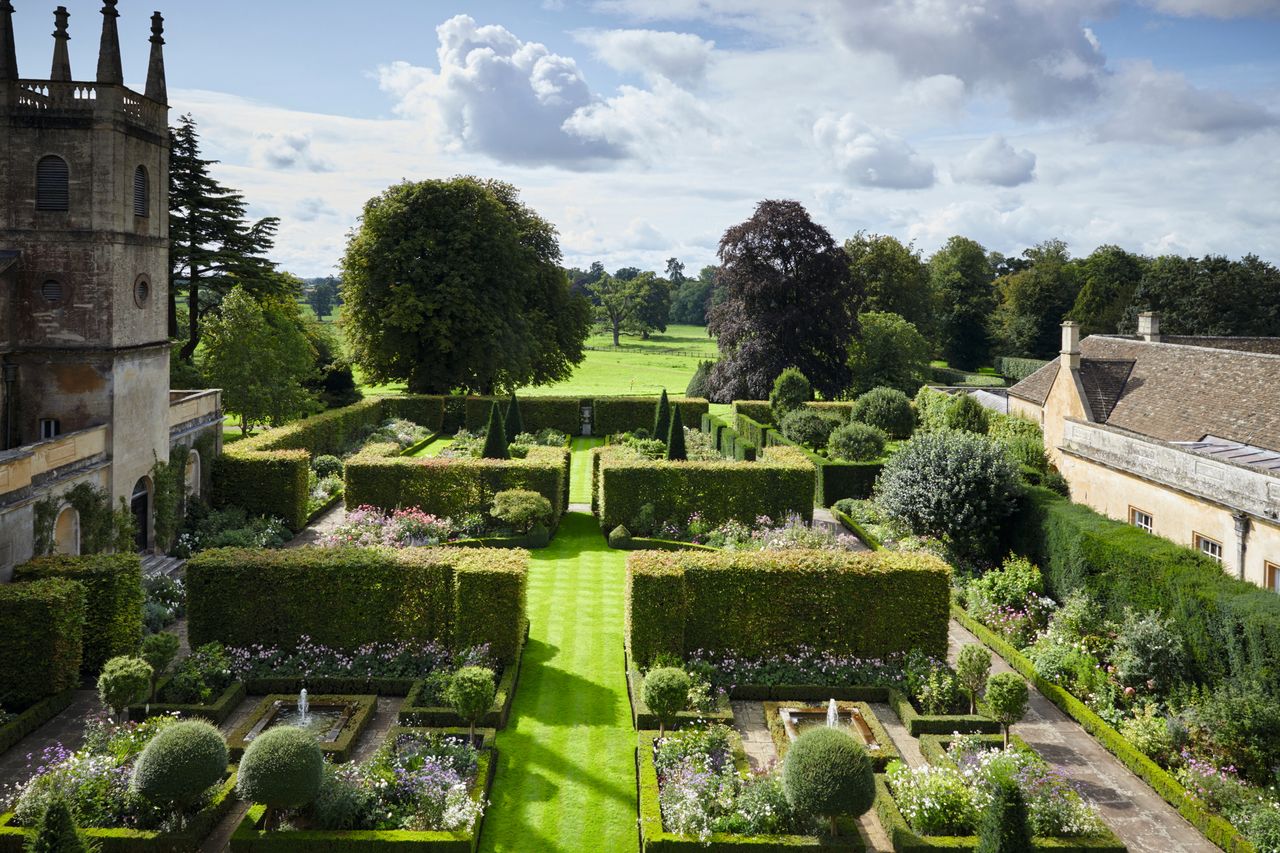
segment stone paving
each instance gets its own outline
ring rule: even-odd
[[[322,537],[328,534],[345,521],[347,512],[343,503],[340,502],[324,512],[290,540],[284,547],[289,548],[294,548],[317,545]]]
[[[1077,783],[1086,797],[1097,807],[1104,820],[1133,853],[1212,853],[1219,850],[1146,784],[1125,767],[1080,726],[1032,687],[1030,691],[1029,711],[1024,721],[1014,726],[1012,730],[1039,752],[1049,764]],[[953,664],[960,646],[980,642],[967,629],[953,621],[950,625],[950,659]],[[993,654],[993,673],[1013,671],[1001,658]]]

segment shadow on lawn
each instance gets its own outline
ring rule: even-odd
[[[560,650],[543,641],[530,639],[525,648],[518,691],[511,715],[511,725],[526,716],[544,725],[557,727],[580,726],[619,726],[621,700],[617,692],[550,664]]]

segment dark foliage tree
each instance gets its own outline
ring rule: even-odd
[[[504,427],[506,435],[513,438],[524,431],[524,427],[518,400],[513,390],[510,396],[504,419]]]
[[[242,194],[224,186],[211,176],[209,168],[218,161],[202,159],[195,120],[189,114],[181,117],[176,128],[170,128],[170,222],[169,337],[178,338],[178,292],[186,293],[187,340],[180,351],[180,358],[190,361],[201,339],[203,318],[220,304],[222,298],[237,285],[255,297],[288,290],[265,255],[273,248],[278,219],[271,216],[250,224],[246,217],[247,205]]]
[[[673,285],[670,319],[672,323],[687,325],[705,326],[714,284],[714,273],[704,278],[686,278],[677,286]],[[706,270],[715,270],[715,267],[707,267]]]
[[[614,272],[614,278],[623,281],[630,281],[635,279],[641,275],[642,271],[637,267],[623,267]]]
[[[937,328],[943,356],[953,368],[969,370],[985,365],[990,359],[990,342],[986,324],[995,306],[992,270],[984,248],[974,240],[954,235],[929,261],[930,281],[938,305]]]
[[[482,393],[548,383],[567,378],[583,356],[583,344],[590,327],[590,303],[570,292],[554,227],[520,201],[515,187],[502,182],[460,177],[394,185],[365,204],[361,226],[351,235],[342,263],[343,325],[352,359],[373,382],[403,380],[416,393],[447,393],[455,390]]]
[[[304,381],[304,386],[326,408],[336,408],[351,405],[360,400],[362,395],[356,384],[351,365],[341,353],[341,347],[329,327],[316,322],[303,322],[302,328],[307,340],[315,351],[315,374]]]
[[[870,234],[860,231],[845,242],[844,247],[855,286],[866,295],[862,311],[893,313],[904,318],[927,336],[932,327],[933,311],[928,268],[913,245],[903,243],[891,236]]]
[[[998,305],[992,319],[993,338],[999,342],[1005,355],[1049,359],[1059,350],[1060,324],[1075,303],[1080,287],[1077,267],[1071,263],[1065,242],[1056,239],[1043,242],[1023,253],[1030,264],[1026,269],[995,279]]]
[[[1161,316],[1161,333],[1175,335],[1237,336],[1280,336],[1280,269],[1254,255],[1248,255],[1238,261],[1212,255],[1201,258],[1157,257],[1147,268],[1126,312],[1122,329],[1131,332],[1136,326],[1136,314],[1141,311],[1155,311]]]
[[[499,403],[495,401],[491,407],[491,412],[487,427],[485,442],[481,454],[483,458],[494,459],[506,459],[510,458],[505,427]]]
[[[1116,334],[1149,260],[1112,244],[1099,247],[1086,258],[1077,263],[1081,287],[1069,316],[1080,323],[1082,337],[1097,334]]]
[[[712,397],[720,402],[743,398],[760,399],[767,395],[776,376],[787,366],[797,366],[824,397],[833,398],[848,388],[850,373],[846,356],[848,345],[857,332],[857,316],[863,296],[850,279],[847,258],[826,229],[814,222],[800,203],[787,200],[765,200],[759,203],[752,218],[727,230],[719,246],[720,269],[718,279],[725,289],[724,301],[712,308],[708,329],[717,338],[721,357],[710,374]]]
[[[679,407],[673,407],[671,414],[669,428],[667,435],[666,459],[671,460],[687,460],[687,453],[681,413]]]
[[[572,268],[566,270],[570,284],[570,289],[573,294],[591,298],[591,286],[601,279],[607,273],[601,261],[594,261],[587,270]]]
[[[669,431],[671,414],[668,396],[665,387],[655,407],[655,417],[652,435],[656,439],[665,441]]]
[[[667,259],[665,269],[667,278],[671,283],[673,287],[677,287],[684,282],[686,278],[684,273],[685,265],[676,258],[672,257]]]

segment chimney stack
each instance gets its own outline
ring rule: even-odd
[[[167,92],[166,79],[163,55],[163,16],[157,11],[152,14],[152,34],[149,40],[151,44],[150,58],[146,82],[145,95],[150,99],[159,103],[167,105]]]
[[[53,36],[55,43],[50,79],[56,81],[69,81],[73,79],[70,66],[67,43],[70,38],[68,31],[68,24],[69,12],[65,6],[58,6],[55,11],[55,31]]]
[[[17,80],[19,76],[16,57],[16,45],[12,21],[12,16],[14,8],[10,0],[0,0],[0,80]]]
[[[99,84],[123,85],[123,78],[119,40],[116,19],[120,16],[116,8],[118,0],[104,0],[104,5],[101,11],[103,23],[96,79]]]
[[[1159,314],[1150,311],[1139,313],[1138,318],[1138,334],[1145,342],[1160,342],[1161,338],[1160,331],[1160,321]]]
[[[1062,323],[1062,337],[1061,366],[1074,372],[1079,370],[1081,361],[1080,338],[1080,327],[1077,322],[1068,320]]]

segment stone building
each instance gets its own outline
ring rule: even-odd
[[[83,481],[107,493],[113,508],[125,503],[135,515],[139,551],[154,545],[154,465],[180,453],[188,458],[185,489],[197,494],[207,479],[207,456],[219,450],[221,407],[219,391],[170,391],[167,335],[169,137],[161,15],[151,18],[150,60],[144,94],[124,87],[115,0],[104,0],[98,65],[92,82],[74,78],[68,56],[68,11],[57,7],[51,71],[46,79],[21,77],[17,67],[10,0],[0,0],[0,580],[33,554],[37,507],[56,508],[54,531],[57,552],[79,553],[80,523],[76,509],[60,497]]]
[[[1092,336],[1080,341],[1077,323],[1064,323],[1061,356],[1009,389],[1009,411],[1042,423],[1047,451],[1070,485],[1072,499],[1110,516],[1205,553],[1238,577],[1280,592],[1280,338],[1233,338],[1161,335],[1158,315],[1141,314],[1137,336]]]

